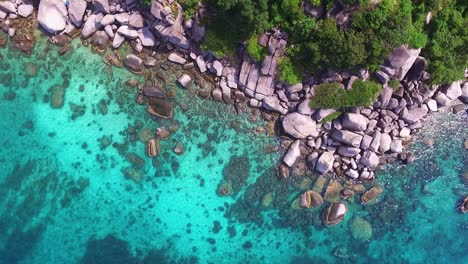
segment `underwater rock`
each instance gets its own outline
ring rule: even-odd
[[[109,137],[105,136],[103,136],[103,137],[99,139],[100,147],[101,151],[102,150],[109,146],[112,142],[112,141]]]
[[[354,195],[354,191],[346,188],[342,190],[341,190],[340,194],[341,198],[346,199],[347,199],[353,196]]]
[[[157,98],[150,98],[149,103],[147,110],[150,114],[161,117],[162,118],[172,118],[173,115],[174,103],[161,99]]]
[[[273,196],[273,192],[269,192],[265,194],[262,198],[262,206],[266,208],[266,207],[270,207],[273,203],[274,198]]]
[[[159,139],[165,139],[170,136],[170,132],[163,127],[161,128],[157,128],[156,130],[156,134]]]
[[[228,180],[224,180],[224,179],[218,184],[217,193],[220,196],[228,196],[232,194],[232,182]]]
[[[308,190],[300,195],[298,198],[296,198],[300,207],[305,208],[313,208],[321,205],[322,203],[323,205],[323,199],[321,195],[317,192],[312,190]]]
[[[178,155],[183,155],[185,151],[184,146],[181,142],[178,142],[175,147],[174,150],[174,152]]]
[[[133,54],[130,54],[126,56],[124,60],[124,64],[128,70],[129,69],[131,72],[135,73],[139,73],[143,72],[144,66],[143,60],[137,56]]]
[[[337,224],[344,220],[344,218],[347,212],[347,208],[345,204],[341,202],[333,202],[327,209],[324,216],[324,224],[328,226]]]
[[[153,157],[157,156],[160,152],[159,143],[160,142],[152,138],[146,144],[146,153],[148,157]]]
[[[24,67],[25,75],[28,77],[36,77],[38,72],[38,68],[36,64],[28,62],[26,63],[24,63]]]
[[[124,175],[127,179],[131,179],[138,183],[142,180],[144,175],[143,174],[141,171],[131,167],[128,167],[122,170],[122,171]]]
[[[153,134],[150,129],[144,128],[138,133],[138,137],[141,142],[144,143],[148,142],[149,140],[153,138]]]
[[[189,75],[185,74],[184,74],[177,79],[177,83],[181,85],[184,88],[190,88],[191,84],[192,86],[192,81]]]
[[[374,186],[363,194],[361,198],[361,202],[362,204],[366,204],[375,199],[383,192],[383,188],[379,186]]]
[[[84,115],[85,114],[86,106],[84,105],[79,105],[72,103],[69,104],[72,114],[71,119],[72,120],[76,119],[76,118]]]
[[[363,217],[356,216],[350,225],[351,235],[356,239],[362,241],[369,241],[372,237],[372,227],[369,222],[362,218]]]
[[[340,199],[340,193],[343,188],[340,182],[336,180],[331,180],[328,185],[325,192],[324,197],[325,200],[330,201],[336,201]]]
[[[460,211],[464,214],[468,212],[468,196],[466,197],[465,197],[460,207]]]
[[[127,156],[127,160],[133,165],[137,167],[141,167],[143,166],[145,162],[143,158],[142,158],[138,155],[136,153],[130,152]]]
[[[159,87],[153,86],[145,86],[143,89],[143,91],[144,95],[150,97],[154,97],[162,99],[166,99],[166,91],[163,89]]]
[[[55,85],[49,88],[49,92],[51,100],[50,99],[50,104],[52,108],[62,108],[64,104],[65,93],[65,89],[63,86],[59,85]]]
[[[277,178],[281,180],[281,179],[285,179],[289,177],[289,172],[290,174],[289,167],[282,163],[281,162],[277,169]]]

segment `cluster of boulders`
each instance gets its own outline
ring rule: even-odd
[[[15,19],[19,17],[27,18],[31,16],[34,12],[34,8],[30,1],[25,1],[19,0],[17,1],[6,1],[0,2],[0,22],[4,21],[3,22],[2,30],[8,34],[11,37],[15,36],[16,30],[11,24],[11,20]]]
[[[182,7],[174,0],[153,0],[150,11],[140,8],[138,0],[40,0],[38,8],[37,19],[42,29],[53,36],[53,42],[59,42],[63,34],[75,37],[81,28],[81,37],[103,50],[109,48],[117,49],[128,41],[133,51],[122,59],[117,53],[107,54],[104,61],[117,67],[124,66],[131,71],[138,74],[156,65],[154,47],[163,48],[171,51],[167,58],[172,63],[181,65],[183,70],[197,69],[201,73],[207,73],[213,77],[214,87],[210,94],[214,100],[235,103],[247,101],[251,107],[263,109],[278,116],[287,151],[279,167],[280,178],[288,177],[290,169],[302,163],[319,174],[334,174],[343,176],[348,182],[373,181],[375,170],[386,161],[387,153],[408,163],[415,158],[403,148],[410,142],[412,133],[421,127],[423,118],[458,99],[464,103],[468,103],[468,82],[460,81],[444,86],[429,86],[425,84],[430,78],[426,59],[420,56],[420,51],[403,45],[393,50],[375,76],[384,88],[373,106],[348,109],[333,121],[329,116],[338,114],[336,109],[311,109],[309,105],[315,94],[317,84],[334,82],[339,83],[344,90],[352,89],[353,82],[359,79],[368,80],[371,74],[363,69],[357,74],[346,72],[327,72],[314,76],[306,76],[301,83],[288,84],[278,80],[278,62],[285,53],[288,37],[284,32],[274,29],[258,36],[258,42],[267,52],[261,62],[254,61],[244,51],[237,66],[230,64],[229,60],[219,58],[207,51],[199,51],[198,44],[204,37],[205,29],[200,22],[205,9],[201,3],[194,19],[185,19]],[[156,82],[143,85],[131,84],[138,87],[137,103],[147,104],[147,111],[154,116],[170,119],[173,115],[173,93],[164,91]],[[0,20],[4,30],[11,36],[15,35],[15,29],[8,27],[10,19],[32,16],[34,9],[26,0],[9,0],[0,3]],[[347,211],[345,203],[333,202],[326,211],[324,223],[335,224],[342,220]],[[299,207],[308,208],[318,206],[323,203],[320,192],[307,191],[296,200]],[[364,205],[383,191],[375,186],[362,195],[361,201]],[[176,83],[185,88],[190,88],[194,82],[188,72],[180,75]],[[147,144],[147,155],[153,157],[159,153],[158,141],[150,140]],[[348,10],[335,12],[342,21],[341,25],[346,26]],[[310,14],[321,17],[324,12],[309,7]],[[345,199],[350,196],[351,188],[345,188],[340,195]],[[454,112],[464,111],[465,104],[458,104],[452,108]],[[180,144],[175,150],[179,155],[185,150]]]
[[[332,121],[323,122],[324,118],[336,111],[335,109],[322,109],[314,110],[309,107],[310,98],[314,97],[314,84],[333,81],[342,83],[343,89],[351,89],[350,83],[360,78],[365,79],[369,78],[367,73],[363,72],[360,76],[353,76],[347,73],[341,74],[335,73],[326,75],[318,82],[312,79],[310,83],[297,85],[302,88],[290,90],[290,86],[286,84],[285,89],[278,89],[274,96],[278,96],[285,106],[289,106],[287,114],[282,117],[282,126],[285,132],[293,139],[283,159],[284,164],[291,168],[299,160],[306,160],[308,167],[323,175],[330,172],[360,181],[371,181],[374,176],[373,171],[386,161],[382,154],[389,154],[409,163],[414,159],[411,153],[407,153],[404,148],[410,141],[410,137],[414,131],[422,127],[422,119],[430,112],[438,111],[439,107],[448,106],[452,100],[460,99],[465,102],[468,98],[468,83],[460,81],[444,86],[428,86],[423,82],[429,79],[429,75],[426,71],[427,61],[419,55],[420,50],[410,49],[403,45],[393,50],[379,72],[375,73],[383,85],[383,89],[377,101],[370,107],[356,107]],[[389,87],[389,80],[397,80],[401,87]],[[462,104],[459,108],[463,111],[466,107]],[[287,97],[279,96],[286,92]]]

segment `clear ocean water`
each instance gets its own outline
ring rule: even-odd
[[[468,156],[463,144],[468,135],[467,116],[444,113],[432,115],[411,146],[418,159],[410,165],[390,164],[378,173],[378,183],[384,187],[384,194],[373,204],[364,206],[356,201],[348,201],[349,213],[341,224],[326,228],[320,223],[325,207],[303,210],[292,209],[290,203],[302,190],[314,184],[315,176],[281,182],[276,181],[275,166],[282,153],[268,151],[279,144],[278,138],[254,133],[254,127],[266,125],[260,121],[249,121],[248,114],[236,115],[233,107],[202,99],[177,87],[169,72],[165,88],[177,90],[176,109],[173,120],[151,119],[143,106],[135,104],[135,89],[123,84],[129,79],[142,79],[122,69],[106,67],[101,58],[75,41],[71,52],[60,57],[56,49],[40,37],[31,57],[7,47],[0,50],[0,263],[285,263],[367,263],[377,261],[384,263],[468,263],[468,215],[462,215],[456,211],[457,202],[468,193]],[[179,127],[169,138],[161,141],[161,154],[153,160],[146,157],[142,140],[147,132],[162,127]],[[224,197],[217,196],[217,189],[222,179],[240,175],[235,195]],[[51,104],[65,93],[62,108],[52,108]],[[184,145],[185,153],[179,157],[173,150],[178,143]],[[130,171],[139,181],[124,177]]]

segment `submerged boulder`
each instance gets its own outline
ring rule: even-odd
[[[344,220],[344,218],[347,212],[347,208],[345,204],[341,202],[333,202],[327,209],[324,216],[324,221],[325,225],[334,225],[339,223]]]
[[[124,60],[124,64],[126,67],[126,68],[135,73],[140,73],[142,72],[144,68],[144,64],[142,59],[137,56],[133,54],[128,54]]]
[[[363,194],[361,198],[361,202],[362,204],[366,204],[375,199],[383,192],[383,188],[379,186],[374,186]]]
[[[313,208],[319,206],[323,203],[323,199],[321,195],[317,192],[312,190],[308,190],[300,195],[299,196],[296,200],[297,204],[302,208]]]
[[[353,220],[350,225],[351,234],[353,238],[362,241],[369,241],[372,237],[372,227],[369,222],[364,219],[364,218],[357,216],[353,219]]]
[[[173,115],[174,103],[166,101],[166,100],[152,97],[154,98],[150,98],[148,108],[147,107],[147,112],[153,115],[158,116],[162,118],[172,118]]]

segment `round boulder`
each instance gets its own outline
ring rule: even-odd
[[[347,208],[345,204],[341,202],[333,202],[327,209],[324,216],[324,224],[328,226],[337,224],[343,221],[345,216],[347,212]]]
[[[318,134],[315,121],[308,116],[300,114],[296,112],[295,113],[291,113],[285,116],[283,120],[283,127],[285,132],[295,138],[302,139],[311,136],[316,137]]]

